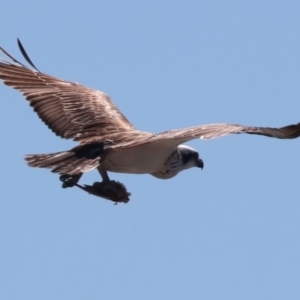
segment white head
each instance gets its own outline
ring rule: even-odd
[[[150,174],[161,179],[167,179],[171,178],[175,176],[182,171],[193,167],[197,167],[202,169],[204,165],[202,160],[199,157],[198,152],[194,149],[188,146],[184,145],[178,145],[176,152],[175,150],[164,164],[158,171]]]
[[[203,169],[204,165],[203,161],[199,157],[199,153],[194,149],[188,146],[184,145],[179,145],[177,148],[177,150],[179,154],[182,161],[182,164],[180,168],[180,171],[188,169],[193,167],[197,167]]]

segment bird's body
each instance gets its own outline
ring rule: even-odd
[[[141,174],[150,174],[161,170],[164,165],[172,154],[176,156],[177,153],[176,148],[172,148],[168,149],[156,147],[156,144],[142,144],[144,145],[139,145],[133,148],[127,148],[120,150],[111,149],[107,151],[107,155],[103,163],[103,167],[109,171],[114,172],[124,173]]]
[[[50,76],[39,71],[34,65],[29,58],[20,42],[18,41],[21,52],[27,61],[34,69],[30,69],[16,60],[2,48],[0,49],[12,62],[0,58],[0,79],[7,85],[19,90],[25,97],[44,123],[58,136],[80,142],[79,145],[71,150],[47,154],[27,155],[25,158],[29,166],[47,168],[62,175],[61,177],[70,176],[75,185],[83,173],[98,168],[104,182],[109,182],[107,172],[142,174],[150,174],[158,178],[165,179],[172,178],[181,171],[194,167],[203,168],[203,163],[196,150],[182,144],[193,139],[211,139],[230,134],[239,134],[244,133],[268,136],[283,139],[291,139],[300,136],[300,123],[279,128],[261,127],[251,127],[235,124],[224,124],[220,123],[203,125],[168,131],[156,134],[137,130],[118,109],[112,102],[108,95],[100,91],[88,88],[76,83]],[[94,193],[99,186],[103,189],[103,184],[98,184],[92,188]],[[65,182],[63,186],[67,187],[69,183]],[[119,197],[114,194],[114,199]],[[99,194],[103,195],[103,190]]]
[[[157,147],[156,145],[150,144],[151,145],[146,144],[135,147],[133,151],[129,149],[117,150],[109,149],[103,163],[102,167],[111,172],[121,173],[144,174],[150,174],[161,179],[168,179],[173,177],[181,170],[196,166],[194,162],[199,160],[198,155],[194,160],[190,160],[191,164],[190,164],[182,158],[184,150],[190,153],[197,153],[196,150],[186,146],[181,145],[180,147],[172,148]]]

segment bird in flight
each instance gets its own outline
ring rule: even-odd
[[[247,126],[235,124],[218,123],[202,125],[167,131],[157,134],[137,130],[113,103],[108,95],[101,91],[89,88],[74,82],[63,80],[40,72],[31,61],[20,41],[18,40],[20,50],[30,68],[19,62],[1,47],[0,49],[7,59],[0,58],[0,78],[5,84],[21,92],[43,122],[57,135],[63,138],[77,141],[79,145],[69,150],[54,153],[26,155],[25,159],[30,167],[50,168],[54,173],[59,173],[64,188],[76,186],[90,193],[117,202],[128,202],[130,194],[122,183],[109,179],[108,172],[139,174],[150,174],[161,179],[168,179],[176,176],[179,172],[194,167],[203,168],[204,164],[197,151],[183,143],[196,139],[212,139],[231,134],[239,134],[246,133],[282,139],[292,139],[300,136],[300,123],[279,128]],[[91,186],[87,185],[81,186],[78,182],[83,173],[93,170],[97,168],[102,178],[102,182],[96,182]]]

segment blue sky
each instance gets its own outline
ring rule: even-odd
[[[46,170],[28,168],[23,160],[24,154],[53,152],[72,148],[76,143],[58,138],[41,122],[22,97],[15,91],[0,84],[1,183],[0,200],[0,299],[216,299],[300,299],[300,190],[299,181],[300,159],[300,140],[279,140],[247,135],[230,136],[210,141],[193,141],[188,144],[198,150],[205,163],[205,170],[194,169],[183,172],[173,179],[164,181],[147,175],[110,174],[112,178],[124,183],[133,194],[128,204],[114,206],[112,202],[91,196],[75,188],[63,190],[57,176]],[[36,66],[44,72],[105,91],[138,129],[155,132],[207,123],[226,122],[263,126],[280,126],[300,122],[300,28],[300,1],[88,1],[3,1],[1,5],[1,34],[0,45],[17,58],[22,59],[15,40],[20,38]],[[96,171],[83,176],[82,183],[91,183],[100,179]]]

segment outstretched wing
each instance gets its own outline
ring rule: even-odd
[[[136,146],[151,143],[155,144],[161,148],[173,148],[178,146],[178,145],[197,138],[204,139],[212,139],[231,134],[241,134],[243,133],[259,135],[276,138],[283,139],[292,139],[296,138],[300,136],[300,123],[279,128],[263,127],[251,127],[235,124],[217,123],[215,124],[209,124],[168,131],[157,134],[147,137],[143,140],[139,140],[126,146],[129,147]]]
[[[67,139],[72,139],[81,141],[92,138],[96,136],[109,138],[110,135],[134,130],[133,126],[112,102],[109,96],[102,92],[85,87],[77,83],[63,80],[43,73],[37,70],[29,58],[21,44],[19,43],[20,49],[25,58],[35,70],[29,68],[20,63],[5,51],[4,49],[0,48],[1,51],[13,61],[10,62],[0,58],[0,77],[6,85],[18,90],[22,93],[29,102],[43,122],[57,135]]]

